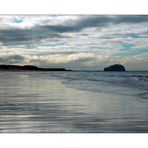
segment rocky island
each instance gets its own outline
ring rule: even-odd
[[[114,64],[116,65],[112,65],[108,67],[104,68],[104,71],[126,71],[126,70],[124,66],[119,64]]]
[[[42,68],[32,65],[26,65],[22,66],[18,65],[0,65],[0,71],[70,71],[72,70],[67,70],[64,68]]]

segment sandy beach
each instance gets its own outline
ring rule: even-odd
[[[3,133],[22,133],[20,132],[27,133],[25,132],[34,133],[59,133],[75,132],[80,133],[97,132],[104,132],[108,133],[113,132],[148,132],[148,126],[147,107],[148,103],[146,99],[141,99],[130,96],[115,94],[89,91],[85,90],[75,89],[64,84],[64,80],[56,78],[51,77],[47,78],[45,73],[21,72],[5,72],[0,74],[0,132]]]

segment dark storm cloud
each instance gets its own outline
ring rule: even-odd
[[[61,35],[61,33],[74,32],[78,32],[86,28],[97,27],[104,27],[112,24],[113,25],[123,23],[137,23],[148,22],[148,16],[144,15],[140,16],[140,15],[131,16],[133,15],[115,16],[108,15],[110,16],[103,15],[99,16],[90,15],[86,16],[87,15],[83,16],[79,16],[81,17],[77,20],[71,20],[67,21],[62,24],[54,25],[37,25],[29,29],[15,29],[10,28],[3,30],[2,28],[0,31],[0,42],[1,42],[5,45],[10,45],[25,44],[29,44],[36,43],[38,44],[41,39],[56,38],[65,38],[66,36]]]
[[[70,32],[74,32],[81,31],[82,29],[94,27],[102,27],[113,24],[128,23],[137,23],[148,22],[148,16],[141,15],[135,16],[131,15],[121,16],[105,16],[101,15],[103,16],[91,16],[85,17],[87,16],[81,16],[81,19],[73,21],[66,21],[66,23],[61,25],[52,25],[42,26],[43,28],[48,30],[51,31],[59,33]]]
[[[62,25],[48,25],[43,27],[51,31],[56,32],[62,33],[67,32],[75,32],[80,31],[85,28],[92,27],[101,27],[108,24],[112,19],[111,17],[105,16],[91,16],[85,17],[87,16],[82,16],[81,19],[73,21],[67,21]]]
[[[0,42],[1,42],[5,45],[14,45],[19,44],[32,43],[36,42],[37,44],[41,39],[54,38],[62,38],[62,36],[57,33],[52,33],[47,30],[44,29],[46,28],[33,28],[29,29],[18,29],[0,30]]]
[[[114,22],[115,23],[137,23],[148,22],[148,16],[146,15],[126,15],[124,16],[117,16],[117,17]]]

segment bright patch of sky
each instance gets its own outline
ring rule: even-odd
[[[17,17],[13,17],[13,22],[16,23],[22,23],[23,21],[23,20]]]

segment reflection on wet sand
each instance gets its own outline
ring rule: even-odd
[[[1,73],[0,86],[0,132],[4,132],[8,133],[13,132],[17,133],[22,132],[37,132],[35,133],[44,132],[50,133],[53,132],[105,132],[148,132],[147,101],[144,100],[142,101],[132,97],[120,95],[93,92],[87,91],[77,90],[70,88],[68,88],[59,80],[41,79],[34,77],[29,76],[28,73],[9,73]]]

